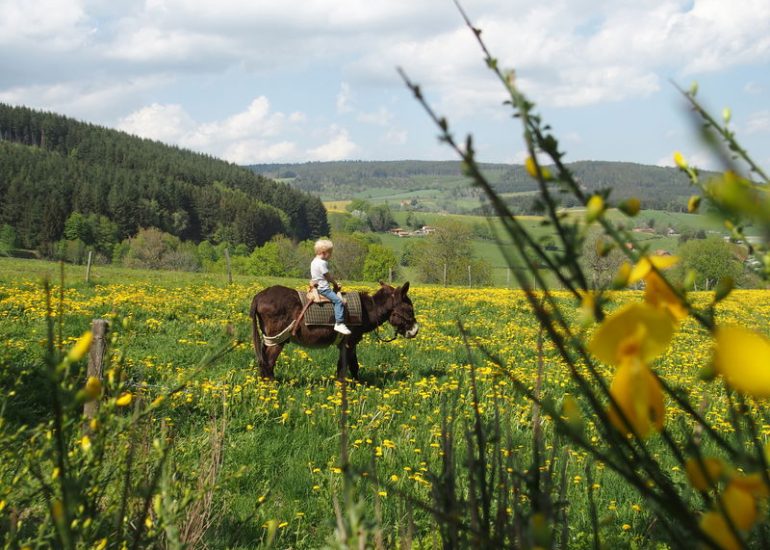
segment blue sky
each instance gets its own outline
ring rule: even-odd
[[[457,136],[473,133],[481,161],[519,163],[525,158],[520,129],[502,104],[505,93],[484,65],[481,51],[450,0],[0,0],[0,102],[52,111],[242,163],[342,160],[452,159],[452,152],[437,142],[436,132],[395,71],[400,66],[421,87],[436,110],[448,118]],[[683,103],[671,81],[687,88],[697,80],[700,98],[717,113],[730,106],[734,131],[762,165],[770,167],[770,3],[765,0],[559,0],[545,3],[528,0],[466,0],[463,6],[503,68],[515,69],[518,84],[553,128],[567,152],[567,160],[614,160],[670,165],[672,152],[680,149],[692,163],[713,168],[713,159],[696,140]]]

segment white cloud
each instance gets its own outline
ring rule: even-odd
[[[381,106],[379,109],[373,112],[362,112],[358,114],[357,119],[360,122],[380,126],[388,126],[391,122],[393,118],[393,114],[386,108]]]
[[[295,143],[288,141],[282,141],[277,143],[271,144],[261,140],[247,140],[237,142],[228,147],[225,151],[223,157],[232,162],[243,165],[251,164],[294,161],[300,160],[298,154],[298,149]]]
[[[331,131],[333,135],[330,141],[320,146],[307,151],[307,156],[310,160],[319,161],[329,161],[350,159],[352,154],[358,150],[358,146],[350,140],[347,130],[332,126]]]
[[[336,134],[323,146],[307,145],[308,135],[290,135],[299,128],[324,127],[338,115],[351,113],[349,132],[355,123],[382,126],[383,133],[363,132],[382,143],[400,143],[403,125],[407,93],[394,68],[403,66],[438,112],[449,116],[461,127],[469,121],[507,117],[511,111],[501,105],[506,92],[484,64],[482,51],[454,8],[444,0],[285,0],[142,0],[0,0],[0,101],[53,110],[95,122],[137,124],[147,105],[170,107],[162,116],[171,117],[174,105],[202,120],[216,118],[214,122],[193,121],[191,130],[179,123],[185,143],[236,158],[232,144],[258,140],[276,154],[301,154],[308,150],[333,157],[358,146]],[[529,0],[464,0],[463,6],[503,68],[515,67],[521,88],[542,107],[575,110],[584,106],[660,95],[666,81],[739,67],[765,71],[770,63],[770,4],[765,0],[638,0],[629,3],[606,0],[556,0],[546,3]],[[249,89],[247,97],[281,95],[281,113],[259,103],[228,119],[205,113],[205,102],[243,105],[244,89]],[[159,135],[174,134],[145,122],[140,127]],[[405,100],[401,104],[384,102],[383,95],[392,93]],[[744,88],[750,95],[762,91],[755,81]],[[748,127],[761,134],[761,118]],[[313,108],[314,121],[301,112]]]
[[[82,0],[38,0],[31,2],[24,0],[3,0],[0,4],[0,45],[7,44],[18,46],[22,44],[33,49],[71,50],[87,42],[88,36],[93,29],[90,25]],[[16,54],[24,55],[20,49]]]
[[[406,130],[402,130],[390,129],[384,135],[382,140],[386,143],[396,145],[402,145],[406,143],[408,139],[408,133]]]
[[[305,118],[304,114],[296,112],[287,117],[282,113],[272,111],[267,97],[261,96],[254,99],[245,110],[218,121],[201,123],[194,120],[181,105],[174,104],[162,105],[156,103],[138,110],[119,121],[117,127],[132,134],[173,144],[214,155],[235,163],[246,164],[265,162],[302,160],[295,142],[282,136],[303,125]]]
[[[336,99],[336,107],[338,113],[346,113],[352,111],[352,108],[350,104],[351,99],[351,95],[350,86],[347,82],[342,82]]]
[[[108,118],[105,114],[112,111],[116,105],[130,106],[136,104],[138,97],[166,83],[168,78],[161,76],[124,78],[118,81],[110,80],[95,80],[83,82],[67,82],[10,87],[4,90],[0,89],[0,100],[10,104],[37,107],[91,121]]]
[[[168,105],[162,105],[155,103],[130,114],[118,123],[117,128],[131,134],[168,143],[181,143],[195,128],[196,124],[182,106],[174,104]]]
[[[744,87],[745,92],[751,95],[758,95],[764,91],[762,86],[754,81],[749,81]]]
[[[751,114],[748,119],[746,125],[746,130],[747,134],[751,134],[766,133],[770,132],[770,110],[763,110]]]

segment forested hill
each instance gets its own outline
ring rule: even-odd
[[[208,240],[260,245],[279,232],[301,241],[329,233],[326,211],[317,197],[258,175],[249,170],[218,159],[57,115],[0,104],[0,225],[14,228],[19,246],[44,250],[64,236],[65,223],[74,212],[99,220],[102,226],[113,227],[119,240],[131,236],[141,227],[155,227],[186,240],[199,241]]]
[[[450,192],[455,197],[479,194],[478,190],[471,187],[461,173],[459,161],[341,161],[337,162],[316,162],[300,164],[262,164],[249,167],[257,173],[286,181],[296,188],[317,194],[328,200],[356,197],[374,188],[393,190],[393,194],[410,192],[415,193],[429,189]],[[692,192],[687,177],[674,168],[645,165],[624,162],[578,161],[567,165],[587,191],[612,187],[612,201],[618,201],[633,196],[642,198],[645,208],[661,210],[678,211],[686,208],[687,199]],[[536,184],[521,165],[499,164],[482,164],[482,169],[497,191],[503,194],[517,194],[535,192]],[[509,198],[516,207],[526,209],[530,203],[519,196]]]

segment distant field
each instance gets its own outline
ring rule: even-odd
[[[693,232],[703,230],[709,235],[726,235],[727,233],[720,222],[706,215],[655,211],[644,211],[636,219],[630,219],[616,210],[609,210],[608,215],[611,220],[633,226],[648,226],[651,219],[657,234],[633,233],[634,239],[641,245],[653,251],[662,250],[674,253],[679,245],[679,235],[668,236],[664,233],[669,226],[678,232],[688,231]],[[492,282],[494,286],[514,288],[518,286],[513,275],[509,271],[505,258],[495,241],[477,238],[472,242],[477,257],[484,259],[492,266]],[[490,219],[480,216],[426,212],[411,212],[414,218],[427,225],[435,225],[449,219],[463,223],[470,227],[480,226],[485,227],[489,225]],[[553,234],[552,228],[542,225],[543,216],[517,216],[518,220],[534,235],[538,238]],[[399,237],[389,234],[382,233],[378,235],[384,244],[392,249],[398,258],[402,255],[404,248],[410,240],[423,238],[421,237]],[[399,225],[404,226],[410,213],[402,211],[394,211],[394,218]],[[401,271],[405,278],[415,279],[414,270],[402,266]],[[491,219],[492,226],[502,235],[502,227],[498,219]],[[569,215],[582,217],[584,213],[581,209],[569,210]],[[750,227],[746,233],[752,234]]]

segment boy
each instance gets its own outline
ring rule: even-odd
[[[335,318],[335,323],[334,330],[344,335],[348,335],[352,333],[344,323],[344,308],[342,300],[330,287],[330,282],[337,290],[338,284],[329,272],[327,260],[331,257],[333,250],[333,244],[330,240],[324,239],[320,239],[315,243],[314,250],[316,255],[310,265],[311,283],[317,286],[319,294],[329,299],[333,303]]]

